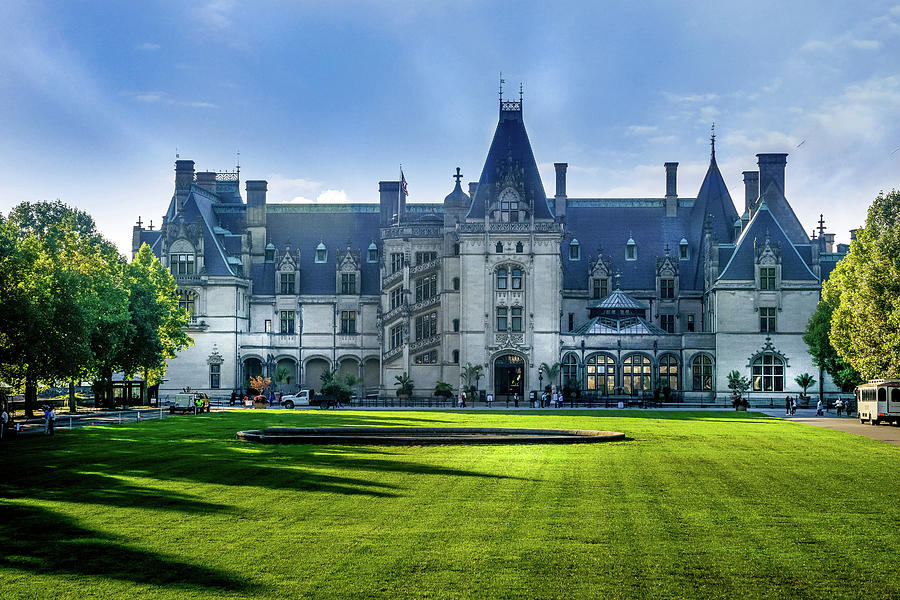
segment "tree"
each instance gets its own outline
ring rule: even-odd
[[[808,388],[816,383],[816,381],[813,376],[808,373],[803,373],[795,377],[795,382],[803,389],[802,396],[806,396],[806,392]]]
[[[467,361],[462,370],[462,376],[466,384],[466,390],[473,395],[478,389],[478,383],[483,374],[483,366],[479,364],[475,366]]]
[[[434,396],[447,398],[451,397],[453,393],[451,384],[440,380],[435,383]]]
[[[734,370],[727,374],[727,385],[732,393],[732,403],[734,408],[738,410],[748,408],[749,404],[748,400],[742,396],[749,390],[750,384],[749,379],[736,370]]]
[[[267,377],[264,378],[261,376],[250,377],[250,387],[256,391],[257,395],[261,395],[268,389],[271,384],[271,378]]]
[[[395,383],[398,387],[396,394],[399,397],[404,395],[409,397],[412,393],[414,388],[414,382],[410,377],[406,371],[401,375],[395,375]]]
[[[815,364],[831,376],[832,380],[845,392],[849,392],[857,385],[863,381],[858,372],[848,363],[840,357],[830,341],[831,321],[835,305],[823,299],[819,303],[816,310],[808,321],[806,332],[803,337]]]
[[[332,370],[326,370],[320,377],[322,384],[321,392],[324,396],[333,398],[339,404],[348,404],[352,397],[353,388],[357,386],[361,380],[353,374],[347,373],[339,375],[336,368]]]
[[[900,191],[892,190],[889,194],[880,193],[868,210],[865,227],[858,230],[846,257],[840,261],[823,286],[823,300],[833,306],[829,339],[839,357],[855,368],[864,379],[889,378],[900,378]]]

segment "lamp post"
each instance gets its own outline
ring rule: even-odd
[[[542,383],[543,377],[543,369],[539,367],[539,397],[541,404],[541,408],[543,408],[543,387]]]

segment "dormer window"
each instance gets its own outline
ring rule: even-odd
[[[170,268],[173,275],[178,276],[193,275],[195,272],[195,257],[193,253],[181,253],[170,255]]]
[[[378,250],[376,245],[373,241],[368,248],[368,252],[367,261],[370,263],[378,263]]]
[[[626,243],[626,260],[632,261],[637,259],[637,253],[636,244],[633,238],[631,236]]]
[[[265,248],[265,262],[275,262],[275,247],[272,243],[268,243]]]
[[[315,263],[325,263],[327,260],[327,248],[322,241],[315,249]]]
[[[679,260],[690,260],[689,250],[689,246],[687,240],[683,237],[679,243]]]
[[[580,260],[580,244],[577,239],[573,239],[569,245],[569,260],[575,261]]]
[[[775,266],[762,266],[759,268],[760,286],[760,290],[774,291],[776,288],[776,283],[777,275]]]
[[[519,195],[513,188],[509,187],[500,192],[499,199],[500,208],[499,215],[500,222],[510,222],[512,223],[519,222]]]

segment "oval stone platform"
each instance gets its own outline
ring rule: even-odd
[[[591,430],[489,428],[380,427],[349,427],[315,428],[272,427],[267,429],[239,431],[236,436],[241,440],[267,444],[373,445],[476,445],[499,444],[565,444],[594,443],[625,440],[625,434],[618,432]]]

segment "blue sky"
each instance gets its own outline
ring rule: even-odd
[[[663,196],[665,187],[663,162],[679,161],[679,195],[695,196],[708,164],[710,124],[716,121],[718,162],[740,213],[743,209],[742,171],[756,168],[756,152],[788,152],[787,195],[804,226],[811,231],[821,212],[840,242],[865,219],[865,208],[880,190],[900,186],[900,3],[894,2],[528,2],[264,1],[158,2],[6,0],[0,22],[0,212],[24,200],[61,200],[92,213],[104,234],[129,252],[131,226],[139,215],[157,225],[173,191],[175,150],[204,170],[233,170],[239,149],[242,179],[268,179],[270,201],[377,201],[377,181],[396,178],[402,162],[413,202],[440,201],[452,188],[451,173],[460,165],[466,180],[477,180],[496,124],[498,74],[502,70],[510,98],[524,82],[525,120],[548,194],[554,193],[553,162],[569,162],[569,196]]]

